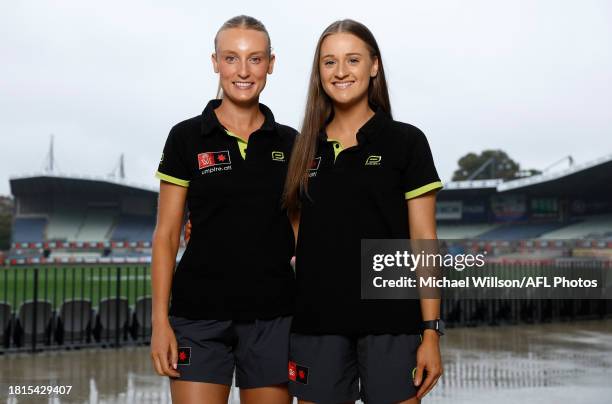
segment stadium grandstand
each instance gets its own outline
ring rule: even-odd
[[[545,173],[525,178],[507,181],[497,180],[456,181],[445,184],[445,189],[439,193],[437,206],[438,238],[476,239],[481,240],[523,240],[527,239],[550,240],[588,239],[612,241],[612,165],[612,154],[586,164],[573,166],[555,173]]]
[[[612,252],[612,154],[585,164],[572,166],[561,171],[507,181],[499,180],[477,180],[448,182],[438,196],[437,211],[438,237],[442,239],[460,239],[493,242],[533,240],[539,249],[555,250],[554,245],[564,245],[568,248],[596,247],[606,255]],[[15,201],[15,209],[11,248],[6,259],[12,265],[51,262],[109,263],[114,262],[149,262],[151,241],[156,215],[157,190],[110,179],[96,178],[76,178],[47,174],[19,177],[10,179],[11,191]],[[559,243],[545,243],[556,239]],[[514,252],[520,252],[518,244]]]
[[[76,178],[44,174],[37,176],[30,176],[10,179],[10,188],[15,201],[11,246],[8,258],[10,264],[25,264],[51,262],[129,262],[134,259],[140,262],[148,262],[150,255],[151,239],[155,224],[157,191],[143,187],[129,185],[122,181],[98,178]]]

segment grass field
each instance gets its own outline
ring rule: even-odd
[[[88,299],[92,301],[93,306],[97,307],[99,301],[104,298],[120,296],[129,299],[129,304],[133,306],[139,297],[151,295],[150,278],[150,266],[139,264],[124,264],[94,265],[80,264],[66,265],[51,265],[8,267],[0,267],[0,302],[7,302],[16,310],[24,300],[32,300],[36,292],[36,300],[46,300],[52,303],[54,308],[58,310],[64,300],[77,299]]]

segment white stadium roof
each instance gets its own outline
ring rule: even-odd
[[[122,186],[155,193],[159,192],[158,188],[132,182],[115,178],[110,176],[106,177],[100,176],[90,176],[79,174],[51,173],[47,172],[40,172],[36,173],[26,173],[21,175],[11,176],[8,180],[23,180],[43,177],[53,179],[78,180],[101,182],[116,185]]]

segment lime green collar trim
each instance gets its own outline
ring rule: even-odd
[[[332,140],[328,139],[328,143],[329,142],[333,143],[334,157],[334,161],[335,161],[337,157],[343,150],[343,148],[339,141],[335,140]]]
[[[246,151],[248,143],[243,139],[232,132],[228,130],[225,131],[228,135],[237,139],[237,141],[240,153],[243,159],[247,158],[246,157]]]

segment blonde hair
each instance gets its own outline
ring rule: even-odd
[[[214,44],[215,54],[217,51],[218,37],[221,32],[228,29],[237,28],[248,29],[263,32],[266,36],[268,43],[267,50],[268,56],[271,56],[272,50],[270,36],[264,24],[259,20],[253,17],[245,15],[241,15],[230,18],[222,25],[217,32],[214,39]],[[223,98],[223,92],[220,83],[218,83],[217,98]]]

